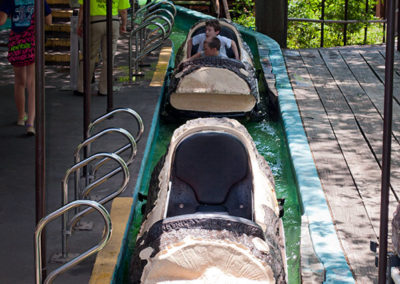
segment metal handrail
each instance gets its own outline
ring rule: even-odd
[[[164,39],[166,39],[172,32],[172,27],[174,23],[174,18],[177,12],[174,4],[169,1],[160,1],[158,2],[151,2],[136,11],[132,16],[132,29],[129,40],[129,82],[132,82],[133,73],[132,70],[132,37],[135,36],[135,62],[134,66],[135,72],[135,76],[141,76],[138,71],[139,67],[139,61],[149,53],[159,47]],[[147,39],[146,28],[151,25],[155,25],[159,27],[149,32],[152,34],[156,34],[159,35]],[[138,19],[142,13],[141,22],[137,28],[133,28],[134,22],[133,18]],[[159,24],[152,20],[159,20],[164,21],[162,29]],[[172,12],[166,8],[161,8],[164,4],[172,8]],[[162,37],[158,34],[158,30],[162,32]],[[168,16],[159,15],[162,12]],[[168,31],[164,32],[166,28]],[[139,40],[137,39],[139,34]],[[163,37],[163,40],[159,39]]]
[[[348,11],[349,9],[348,0],[345,0],[344,11],[344,20],[329,20],[325,19],[325,4],[326,0],[321,0],[321,19],[295,18],[287,18],[287,22],[307,22],[316,23],[320,24],[320,47],[324,47],[324,28],[325,24],[343,24],[343,44],[347,46],[347,28],[349,24],[354,24],[361,23],[365,24],[372,23],[383,23],[383,31],[385,31],[385,27],[387,23],[386,19],[380,20],[370,20],[362,19],[356,20],[348,19]],[[368,4],[369,0],[365,0],[365,13],[368,13],[369,9],[369,5]],[[367,40],[367,26],[365,26],[364,31],[364,44]],[[383,35],[383,42],[385,41],[385,37]]]
[[[146,16],[144,20],[146,21],[161,20],[165,22],[165,24],[163,24],[164,28],[168,28],[168,30],[166,30],[165,38],[168,38],[169,36],[172,32],[172,27],[174,23],[174,18],[171,12],[167,10],[161,9],[159,9],[150,14]],[[170,20],[167,16],[158,14],[160,12],[166,12],[171,19]],[[157,30],[153,30],[152,33],[158,32],[157,31]],[[144,37],[145,39],[147,38],[145,37]]]
[[[131,32],[129,39],[129,80],[131,83],[133,74],[132,71],[132,38],[135,34],[135,47],[136,45],[135,54],[135,74],[138,70],[138,63],[140,59],[147,55],[147,54],[161,46],[166,37],[165,38],[166,33],[163,25],[157,22],[150,22],[148,21],[143,23],[133,30]],[[140,46],[137,34],[143,30],[150,25],[154,25],[158,27],[157,31],[160,30],[162,35],[152,37],[152,42],[153,42],[150,46],[146,46],[142,49],[138,50]]]
[[[45,284],[52,283],[57,276],[72,267],[76,265],[88,257],[103,249],[110,239],[112,230],[111,218],[107,210],[102,205],[97,202],[88,200],[78,200],[70,203],[51,213],[39,221],[35,231],[35,272],[36,284],[42,284],[42,257],[41,238],[43,229],[49,222],[62,215],[64,216],[66,212],[72,209],[83,205],[91,207],[102,215],[105,223],[105,228],[101,242],[85,252],[74,258],[65,264],[56,269],[49,274],[44,281]]]
[[[90,145],[99,138],[104,136],[110,133],[120,133],[128,139],[129,143],[116,150],[116,151],[112,153],[119,155],[128,149],[132,149],[130,155],[125,162],[128,167],[131,164],[137,152],[137,146],[135,140],[131,134],[127,130],[120,128],[108,128],[90,137],[78,145],[75,150],[74,157],[74,163],[76,164],[80,162],[81,158],[81,150],[85,147],[89,148]],[[74,182],[74,195],[75,199],[84,199],[83,195],[79,193],[80,169],[78,168],[75,173]],[[105,158],[96,163],[90,170],[90,174],[88,175],[94,176],[98,169],[105,163],[109,160],[109,158]],[[115,174],[114,172],[112,175],[106,174],[101,179],[107,179]],[[88,186],[88,180],[84,186]],[[90,152],[88,149],[88,153]]]
[[[95,126],[101,122],[107,119],[117,113],[124,112],[129,114],[136,119],[138,126],[138,131],[135,137],[134,138],[137,144],[141,138],[143,133],[144,133],[144,126],[143,121],[139,114],[135,111],[129,108],[119,108],[111,111],[97,118],[92,122],[89,124],[87,132],[87,137],[91,136],[91,133],[94,127]]]
[[[119,133],[126,137],[129,141],[129,143],[128,144],[123,146],[114,152],[112,152],[119,155],[127,149],[132,148],[131,153],[129,157],[125,162],[127,165],[131,164],[137,152],[137,145],[133,136],[126,130],[122,128],[107,128],[92,136],[91,136],[87,139],[79,144],[76,149],[74,154],[75,160],[74,158],[75,163],[81,162],[80,161],[80,151],[85,147],[89,145],[95,141],[99,138],[105,136],[106,134],[113,133]],[[98,163],[104,164],[104,162],[109,159],[105,159]]]
[[[154,5],[150,6],[147,10],[147,13],[150,12],[156,8],[159,7],[162,7],[162,5],[166,5],[172,8],[173,12],[173,16],[175,17],[177,13],[177,11],[175,5],[169,1],[158,1],[160,2],[156,2]],[[159,9],[161,8],[157,8]]]
[[[137,152],[137,145],[135,140],[131,134],[126,130],[122,128],[107,128],[92,136],[87,139],[77,146],[74,155],[76,164],[80,161],[80,152],[83,147],[88,146],[99,138],[107,134],[112,133],[119,133],[126,137],[129,141],[129,143],[116,150],[114,153],[119,155],[131,147],[131,153],[128,159],[125,161],[127,165],[131,164]],[[94,167],[98,168],[103,164],[109,159],[103,159]]]
[[[97,202],[101,204],[104,204],[117,196],[125,190],[129,181],[130,176],[128,168],[125,162],[121,157],[116,154],[112,153],[99,153],[91,156],[68,169],[62,182],[62,203],[64,207],[68,202],[68,180],[70,175],[74,172],[81,168],[86,166],[93,161],[99,159],[108,158],[113,160],[119,163],[120,167],[116,168],[113,175],[118,172],[122,170],[124,175],[124,179],[120,188]],[[72,229],[74,224],[82,217],[93,210],[93,209],[88,208],[80,212],[78,217],[76,214],[73,218],[74,221],[73,224],[69,223],[70,229],[67,225],[67,219],[64,213],[62,217],[62,256],[67,258],[67,235],[71,234]],[[105,180],[103,176],[103,183]]]
[[[168,9],[161,8],[149,13],[148,13],[144,19],[144,21],[148,21],[146,20],[151,16],[156,15],[160,13],[164,13],[167,14],[163,16],[168,16],[169,19],[171,23],[171,27],[172,26],[174,25],[174,21],[175,17],[174,16]]]
[[[177,13],[175,5],[169,1],[160,1],[158,2],[151,2],[147,4],[141,8],[136,11],[133,16],[134,18],[138,18],[138,15],[142,13],[146,13],[153,10],[158,7],[162,5],[166,5],[170,6],[173,10],[174,16],[176,16],[176,12]]]

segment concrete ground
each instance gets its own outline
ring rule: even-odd
[[[34,241],[35,219],[35,138],[26,136],[25,128],[16,125],[17,114],[13,96],[13,71],[6,58],[6,47],[0,47],[0,86],[1,90],[0,101],[0,155],[2,163],[0,167],[0,255],[0,283],[34,283]],[[75,149],[83,139],[83,97],[77,96],[69,89],[69,68],[46,66],[46,106],[46,176],[47,214],[61,207],[61,182],[66,172],[73,164],[73,156]],[[147,76],[135,84],[127,84],[123,82],[127,75],[127,43],[125,39],[120,42],[116,58],[114,107],[124,107],[131,108],[140,114],[143,119],[145,128],[144,136],[138,144],[137,156],[130,168],[131,179],[126,190],[121,196],[131,196],[134,188],[155,107],[161,92],[161,87],[149,87],[151,75],[158,58],[157,54],[148,57],[144,60],[152,65],[146,69]],[[90,217],[95,221],[93,230],[89,232],[75,232],[69,243],[71,253],[82,252],[94,245],[95,241],[100,239],[103,228],[102,222]],[[87,283],[91,273],[94,257],[91,257],[68,272],[56,279],[55,283]],[[53,255],[61,251],[60,219],[49,224],[46,233],[47,260],[50,261]],[[121,114],[105,122],[101,128],[112,126],[124,128],[136,134],[136,123],[127,115]],[[123,145],[127,141],[116,136],[111,136],[95,143],[92,152],[111,151],[110,145]],[[92,96],[91,120],[106,113],[107,97]],[[120,174],[116,179],[105,185],[92,196],[96,198],[106,193],[108,188],[118,186],[121,182]],[[48,272],[60,265],[53,263],[46,264]],[[69,191],[73,191],[72,182]]]

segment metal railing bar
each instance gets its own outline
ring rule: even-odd
[[[172,27],[174,24],[174,16],[169,10],[162,8],[160,8],[146,15],[146,18],[145,16],[144,21],[147,21],[149,17],[150,17],[154,15],[158,15],[160,13],[165,13],[168,15],[164,15],[162,16],[168,17],[171,25]]]
[[[105,223],[105,229],[103,232],[102,240],[95,246],[63,265],[51,272],[45,279],[44,283],[51,283],[54,281],[55,277],[81,262],[88,257],[104,248],[110,239],[112,230],[111,218],[107,210],[100,204],[98,202],[86,200],[78,200],[70,203],[51,213],[40,220],[35,231],[35,274],[36,284],[42,284],[43,279],[42,270],[42,248],[41,246],[42,232],[44,228],[49,222],[62,215],[66,212],[74,208],[81,206],[88,206],[99,212],[103,218]]]
[[[364,31],[364,44],[368,43],[367,42],[367,38],[368,28],[369,27],[365,26]],[[369,0],[366,0],[365,6],[366,4],[365,12],[367,16],[369,9]]]
[[[161,1],[157,2],[151,2],[142,7],[143,8],[138,9],[134,15],[135,18],[138,18],[138,15],[143,12],[146,13],[153,10],[158,7],[163,5],[167,5],[171,7],[173,9],[174,15],[175,17],[176,15],[176,8],[173,3],[172,3],[169,1]]]
[[[344,45],[347,45],[347,30],[348,22],[347,24],[348,16],[348,0],[345,0],[344,17],[344,19],[346,23],[344,23],[343,30],[343,41]]]
[[[136,154],[137,150],[137,148],[135,140],[133,136],[126,130],[122,128],[107,128],[109,129],[105,129],[98,133],[90,137],[78,145],[75,151],[74,155],[75,159],[75,163],[78,163],[80,160],[80,151],[81,151],[83,147],[87,146],[95,141],[99,138],[102,137],[107,134],[112,133],[119,133],[126,137],[129,141],[129,143],[121,148],[118,149],[117,152],[112,152],[115,153],[119,154],[121,153],[123,148],[126,149],[131,148],[131,153],[129,157],[125,162],[128,166],[132,162]],[[101,162],[105,163],[104,162],[103,159]],[[125,148],[125,146],[129,147]]]
[[[320,46],[323,47],[324,41],[324,27],[325,21],[324,23],[325,17],[325,0],[322,0],[321,7],[321,18],[322,22],[321,23],[321,33]]]
[[[137,142],[139,142],[144,132],[144,124],[142,119],[139,114],[135,111],[129,108],[119,108],[111,111],[106,114],[95,119],[94,121],[89,124],[87,136],[91,136],[91,133],[93,129],[96,125],[112,116],[117,113],[121,113],[124,112],[129,114],[133,117],[134,117],[137,122],[138,126],[138,130],[135,137],[134,138],[137,144]]]
[[[154,9],[158,7],[162,7],[162,5],[166,5],[172,8],[174,17],[175,17],[177,12],[176,9],[175,5],[169,1],[161,1],[159,2],[158,2],[154,5],[148,8],[150,9],[147,9],[147,12],[151,12]]]
[[[165,22],[165,24],[163,24],[164,29],[165,28],[167,27],[169,29],[166,32],[165,38],[168,38],[172,31],[172,26],[174,22],[174,21],[173,17],[172,20],[168,19],[166,16],[157,14],[152,14],[154,15],[150,15],[144,19],[147,21],[145,22],[150,21],[157,20],[161,20]],[[172,14],[171,15],[172,17]]]
[[[120,167],[117,168],[100,179],[91,184],[90,188],[85,189],[82,194],[83,198],[86,198],[93,189],[103,183],[116,174],[123,171],[124,177],[123,181],[119,189],[99,200],[97,202],[101,204],[105,204],[109,201],[113,199],[123,192],[126,188],[130,177],[128,168],[126,164],[121,163],[121,161],[116,161],[120,163]],[[66,234],[71,234],[72,231],[77,222],[83,217],[94,210],[90,208],[87,208],[74,215],[71,219],[66,228]]]
[[[114,160],[118,163],[123,170],[124,176],[124,181],[122,185],[116,192],[120,193],[124,191],[126,187],[130,177],[128,168],[126,164],[122,158],[116,154],[112,153],[99,153],[93,155],[78,163],[74,165],[68,169],[62,181],[62,205],[65,206],[68,202],[68,181],[70,174],[87,165],[95,160],[100,159],[107,157]],[[62,256],[66,258],[67,256],[67,219],[64,213],[62,217]],[[104,204],[105,203],[104,199],[98,203]],[[108,202],[111,199],[107,199]]]
[[[310,22],[319,23],[338,24],[344,24],[348,23],[352,24],[361,23],[384,23],[388,22],[384,19],[385,20],[327,20],[317,19],[299,18],[288,18],[288,21],[297,22]]]
[[[165,30],[161,23],[153,22],[145,22],[143,23],[133,30],[131,32],[129,39],[129,80],[131,83],[133,75],[132,70],[132,38],[134,34],[135,36],[135,72],[137,72],[138,68],[138,61],[149,53],[157,48],[161,45],[165,38]],[[150,25],[154,25],[158,26],[161,30],[163,34],[161,38],[163,38],[162,39],[159,44],[153,48],[147,49],[143,49],[146,51],[145,53],[138,49],[139,45],[137,33],[141,30],[145,28]]]
[[[81,158],[80,154],[82,148],[87,149],[87,152],[90,156],[90,144],[97,140],[99,138],[109,133],[120,133],[128,139],[129,143],[125,145],[113,152],[118,155],[130,148],[131,150],[130,156],[128,158],[125,162],[128,165],[130,165],[135,157],[137,152],[137,146],[135,141],[133,137],[129,132],[124,129],[120,128],[108,128],[90,137],[86,140],[79,144],[76,149],[74,155],[74,163],[76,164],[80,162]],[[81,199],[83,198],[79,191],[80,185],[79,187],[80,175],[80,169],[77,169],[74,176],[74,199]],[[100,161],[94,166],[94,170],[87,168],[86,175],[91,175],[103,164],[110,159],[106,158]],[[87,177],[85,187],[89,183]]]
[[[105,158],[100,161],[94,166],[92,171],[92,175],[96,175],[95,174],[99,168],[109,160],[108,158]],[[137,147],[135,142],[134,146],[134,150],[131,156],[126,162],[127,166],[129,166],[132,162],[137,152]],[[116,151],[114,153],[118,155],[119,155],[129,148],[132,148],[133,145],[132,144],[130,145],[128,144],[120,148]],[[132,136],[132,141],[134,142],[133,138]]]

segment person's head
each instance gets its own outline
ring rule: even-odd
[[[206,39],[204,42],[204,48],[203,46],[205,56],[218,56],[221,44],[219,39],[217,37],[213,37],[213,38]]]
[[[207,38],[211,37],[215,37],[220,33],[221,27],[219,21],[215,19],[211,20],[206,21],[205,25],[206,31],[206,36]]]

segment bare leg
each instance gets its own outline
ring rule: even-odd
[[[18,120],[20,120],[24,118],[25,114],[25,98],[26,76],[26,67],[19,67],[13,66],[14,72],[14,94],[16,106],[18,113]]]
[[[35,121],[35,63],[34,63],[27,66],[26,67],[26,84],[28,95],[28,117],[27,124],[33,126]]]
[[[214,8],[215,8],[216,18],[219,18],[220,16],[220,5],[219,0],[213,0]]]

